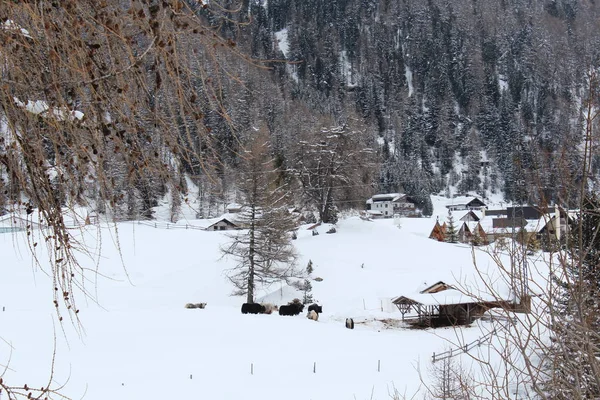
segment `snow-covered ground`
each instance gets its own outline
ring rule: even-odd
[[[218,247],[228,241],[227,232],[210,232],[188,229],[159,229],[133,223],[118,224],[118,241],[113,228],[93,229],[80,233],[93,256],[81,256],[82,265],[89,269],[85,286],[92,298],[77,297],[83,329],[78,333],[69,322],[59,325],[52,301],[52,280],[34,266],[23,234],[0,234],[0,253],[2,257],[2,276],[0,283],[0,365],[8,367],[3,378],[14,385],[47,385],[55,346],[56,350],[54,385],[65,385],[62,392],[72,398],[97,399],[173,399],[177,398],[271,400],[389,399],[395,389],[409,397],[430,381],[431,355],[451,348],[451,343],[468,343],[484,335],[491,328],[489,322],[479,321],[470,327],[410,330],[398,322],[402,314],[389,303],[392,297],[411,294],[438,281],[484,287],[477,280],[470,247],[436,242],[427,238],[436,218],[411,219],[391,220],[364,221],[354,216],[339,221],[336,234],[327,234],[322,226],[317,237],[302,229],[295,243],[300,255],[299,265],[303,267],[312,259],[315,277],[323,277],[323,282],[312,282],[313,296],[324,307],[318,323],[307,319],[304,314],[293,317],[273,315],[242,315],[239,310],[244,298],[230,296],[232,288],[225,275],[234,260],[222,259]],[[505,291],[496,264],[483,251],[476,251],[477,263],[487,282]],[[259,297],[285,305],[295,294],[280,283],[260,290]],[[206,302],[206,309],[185,309],[184,304]],[[355,318],[356,330],[346,329],[343,322],[349,317]]]

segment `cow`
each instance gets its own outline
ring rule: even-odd
[[[304,305],[300,303],[291,303],[287,305],[283,305],[279,307],[279,315],[286,316],[292,316],[300,314],[303,311]]]
[[[312,303],[308,308],[308,310],[309,312],[314,310],[316,312],[320,314],[321,312],[322,314],[322,307],[315,303]]]
[[[241,312],[244,314],[259,314],[265,313],[265,306],[262,305],[257,303],[243,303],[242,305]]]
[[[270,303],[261,303],[265,308],[264,314],[270,314],[277,309],[276,306]]]
[[[315,310],[310,310],[307,315],[307,318],[312,320],[314,321],[318,321],[319,315]]]
[[[345,324],[346,328],[350,329],[354,329],[354,322],[352,318],[347,318],[345,322]]]

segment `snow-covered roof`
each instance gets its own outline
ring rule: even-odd
[[[526,231],[529,232],[539,232],[550,222],[555,218],[554,216],[549,214],[544,214],[546,215],[542,215],[539,219],[535,220],[527,220],[526,219],[527,223],[525,226]]]
[[[182,224],[184,223],[191,226],[206,229],[221,221],[225,220],[235,225],[239,225],[239,218],[236,214],[226,213],[221,216],[213,218],[202,219],[192,220],[185,220],[178,221],[178,224]]]
[[[462,205],[466,205],[470,203],[475,200],[481,201],[480,199],[474,196],[463,196],[459,197],[456,197],[450,200],[446,205],[446,207]]]
[[[366,201],[367,204],[372,204],[373,202],[384,201],[396,201],[401,199],[407,196],[406,194],[400,193],[389,193],[385,194],[376,194]]]
[[[226,208],[228,211],[231,210],[241,210],[243,206],[237,203],[231,203],[227,205]]]
[[[434,293],[421,293],[417,292],[404,296],[399,296],[391,300],[395,303],[402,298],[414,301],[420,304],[429,306],[434,305],[446,305],[470,303],[476,303],[488,301],[509,300],[507,295],[506,298],[500,299],[496,296],[489,294],[483,294],[480,296],[473,296],[465,294],[458,290],[454,289],[449,289]]]
[[[460,220],[466,216],[471,213],[478,219],[480,220],[483,218],[483,214],[479,211],[469,210],[462,210],[458,211],[453,211],[452,214],[454,218],[455,222]]]

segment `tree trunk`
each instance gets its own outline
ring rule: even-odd
[[[254,259],[255,253],[255,231],[256,227],[255,225],[256,211],[254,205],[251,208],[251,224],[249,233],[250,235],[249,242],[248,255],[249,263],[247,297],[247,303],[254,304],[254,289],[255,267]]]

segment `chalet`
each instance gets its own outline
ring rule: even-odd
[[[528,240],[533,236],[547,244],[552,241],[560,241],[567,232],[569,225],[570,218],[567,212],[557,206],[553,208],[543,208],[532,206],[523,206],[521,207],[509,207],[504,217],[498,218],[492,218],[490,227],[489,221],[486,221],[487,226],[484,227],[490,241],[503,237],[514,237],[520,240]]]
[[[414,200],[406,194],[396,193],[390,193],[388,194],[378,194],[374,196],[366,201],[367,210],[372,211],[377,211],[381,212],[384,218],[390,218],[395,215],[410,216],[416,215],[416,208]]]
[[[486,233],[478,221],[468,221],[462,223],[459,228],[457,232],[457,237],[459,242],[463,243],[467,243],[476,245],[488,243],[487,235]]]
[[[467,222],[468,227],[471,235],[468,242],[474,245],[485,245],[489,244],[489,239],[487,234],[485,230],[479,221],[475,222]]]
[[[439,223],[439,220],[436,220],[436,222],[429,236],[430,239],[433,239],[442,242],[446,241],[445,240],[445,234],[447,227],[445,222],[442,224]]]
[[[219,218],[204,219],[194,223],[194,226],[198,226],[204,230],[211,231],[215,231],[234,230],[242,228],[238,222],[234,222],[231,218],[221,217],[217,217]]]
[[[456,197],[451,200],[445,207],[452,211],[471,210],[481,210],[485,208],[486,204],[476,197]]]
[[[472,234],[467,223],[463,222],[459,227],[457,231],[457,238],[459,242],[464,243],[470,243],[472,235]]]

